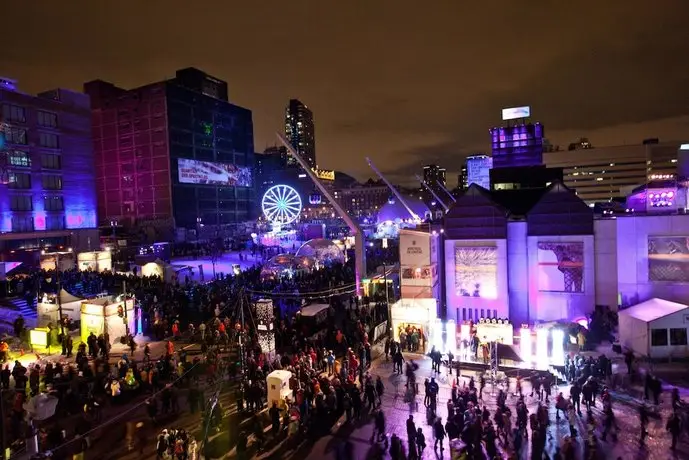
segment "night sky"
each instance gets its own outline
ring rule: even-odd
[[[451,186],[464,156],[488,149],[488,128],[500,122],[500,108],[531,104],[534,119],[543,122],[550,142],[564,146],[584,135],[596,146],[636,143],[649,136],[667,140],[689,140],[689,0],[618,0],[592,1],[538,0],[474,2],[455,0],[425,2],[401,0],[295,1],[62,0],[8,1],[2,11],[0,75],[17,79],[21,90],[35,92],[60,86],[79,90],[84,81],[100,78],[127,88],[172,77],[176,69],[192,65],[228,82],[231,102],[253,109],[256,151],[275,143],[274,131],[283,129],[284,108],[289,98],[299,98],[315,112],[318,165],[351,173],[360,178],[371,176],[363,157],[370,156],[393,181],[409,183],[420,164],[434,162],[447,167]]]

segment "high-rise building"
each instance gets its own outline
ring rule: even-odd
[[[0,215],[0,258],[9,251],[36,248],[47,249],[72,246],[75,250],[99,249],[99,243],[97,227],[94,161],[91,138],[91,116],[88,96],[63,89],[44,92],[34,96],[18,91],[14,81],[0,78]]]
[[[468,187],[467,167],[466,162],[464,162],[458,175],[457,184],[457,189],[460,190],[466,190]]]
[[[83,88],[91,97],[94,151],[96,156],[96,176],[99,216],[104,224],[116,219],[122,225],[140,225],[197,229],[201,226],[227,228],[255,218],[253,122],[251,110],[228,103],[227,83],[210,76],[195,68],[186,68],[176,72],[175,78],[127,90],[99,80],[86,83]]]
[[[624,197],[635,187],[645,184],[654,177],[670,175],[674,176],[677,171],[678,152],[682,142],[659,142],[656,138],[634,145],[628,145],[577,149],[576,151],[561,151],[545,152],[544,157],[545,164],[549,167],[563,168],[564,172],[564,184],[575,190],[578,196],[589,204]]]
[[[285,134],[290,143],[297,151],[304,160],[309,164],[311,168],[317,168],[317,164],[315,146],[315,129],[314,125],[313,114],[309,108],[297,99],[291,99],[286,109],[285,122]],[[296,165],[296,160],[288,156],[287,161],[289,165]]]
[[[528,123],[519,123],[490,129],[491,140],[493,168],[536,166],[543,164],[543,147],[544,127],[539,123],[534,124]]]
[[[490,189],[490,170],[492,167],[492,158],[487,155],[473,155],[466,158],[467,180],[467,187],[474,183],[486,189]]]
[[[441,184],[444,186],[446,183],[446,169],[434,164],[423,166],[423,179],[428,185],[432,187],[437,186],[437,184]]]

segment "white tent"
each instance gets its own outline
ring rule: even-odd
[[[43,297],[37,305],[37,314],[38,318],[37,323],[39,327],[45,327],[50,323],[59,324],[59,314],[56,296],[52,296],[49,298],[45,293]],[[62,306],[62,313],[73,321],[79,321],[81,318],[81,304],[84,299],[79,298],[62,289],[60,293],[60,298]]]
[[[689,357],[689,347],[687,341],[689,322],[689,306],[661,299],[653,298],[619,312],[619,329],[620,343],[623,347],[631,350],[635,353],[646,357],[655,358]]]

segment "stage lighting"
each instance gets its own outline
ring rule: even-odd
[[[433,325],[432,336],[432,344],[438,351],[442,351],[442,347],[443,343],[442,338],[442,322],[440,318],[436,318]]]
[[[456,329],[456,324],[454,320],[451,319],[446,322],[446,344],[445,348],[448,352],[452,352],[455,356],[458,350],[457,346]]]
[[[532,358],[532,343],[531,330],[528,328],[522,328],[520,331],[520,353],[521,357],[525,363],[531,362]]]
[[[555,365],[564,365],[564,331],[560,329],[552,329],[551,333],[552,339],[552,363]]]
[[[548,329],[538,329],[536,332],[537,337],[536,348],[536,360],[537,366],[541,367],[545,365],[547,368],[548,358]]]

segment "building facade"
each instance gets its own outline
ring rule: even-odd
[[[490,189],[490,170],[492,167],[492,158],[487,155],[473,155],[466,158],[466,167],[467,175],[465,188],[474,183],[486,189]]]
[[[602,202],[625,197],[633,188],[645,184],[653,176],[674,175],[677,169],[678,153],[681,142],[647,143],[642,144],[580,149],[572,151],[553,151],[544,153],[544,162],[548,167],[563,168],[564,183],[576,191],[581,198],[588,203]]]
[[[158,227],[196,229],[202,226],[229,228],[255,218],[253,122],[251,111],[227,102],[227,84],[194,68],[178,70],[175,78],[133,89],[126,90],[100,80],[86,83],[83,88],[91,97],[98,205],[101,223],[106,224],[114,220],[126,226],[152,225]]]
[[[287,139],[300,155],[309,165],[312,169],[318,167],[316,156],[315,141],[315,126],[312,112],[307,106],[297,99],[291,99],[289,102],[285,112],[285,134]],[[287,161],[289,165],[296,165],[296,160],[288,156]]]
[[[0,200],[0,249],[2,253],[26,249],[72,247],[76,250],[99,249],[97,226],[95,177],[91,135],[90,105],[88,96],[67,90],[58,89],[34,95],[25,94],[17,90],[15,82],[3,78],[0,87],[0,138]]]
[[[391,194],[390,189],[381,181],[370,181],[363,184],[357,184],[347,188],[342,188],[334,191],[334,196],[344,208],[350,216],[361,218],[375,218],[379,211],[387,202]]]

